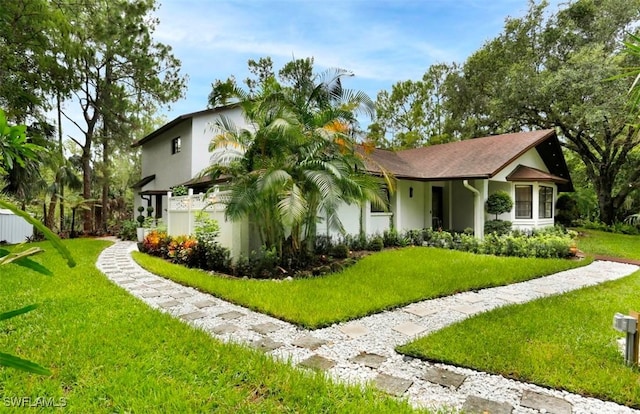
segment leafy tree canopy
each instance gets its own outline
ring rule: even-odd
[[[529,129],[555,128],[564,146],[578,156],[584,165],[587,178],[592,182],[597,195],[601,221],[611,224],[622,211],[625,201],[640,185],[640,159],[638,152],[640,141],[637,129],[629,124],[631,120],[626,94],[631,84],[631,79],[611,78],[638,62],[638,58],[622,52],[622,42],[629,32],[637,31],[640,14],[640,0],[576,0],[554,14],[550,13],[546,2],[530,3],[529,12],[522,18],[507,18],[502,34],[488,42],[468,59],[459,71],[449,77],[450,91],[449,104],[458,135],[468,138]]]

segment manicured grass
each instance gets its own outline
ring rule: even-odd
[[[82,413],[157,413],[230,412],[236,413],[273,412],[411,412],[407,404],[386,397],[375,391],[331,383],[320,374],[299,370],[243,346],[223,344],[207,335],[147,306],[107,280],[95,267],[96,258],[107,242],[91,240],[65,241],[79,265],[71,270],[67,268],[48,243],[41,244],[48,252],[33,258],[54,271],[54,277],[46,277],[16,266],[1,266],[2,312],[32,303],[40,303],[41,307],[32,312],[0,323],[0,350],[30,359],[52,369],[52,376],[40,376],[0,367],[1,397],[4,412],[25,412],[24,404],[66,404],[63,412]]]
[[[592,230],[578,229],[582,235],[577,242],[579,249],[590,255],[599,255],[608,256],[631,259],[640,260],[640,236],[636,236],[610,233]]]
[[[627,313],[631,309],[640,310],[640,271],[623,279],[561,295],[537,300],[527,304],[505,307],[468,319],[398,348],[399,352],[418,357],[500,374],[512,378],[608,400],[638,408],[640,404],[640,369],[626,366],[622,355],[617,348],[616,339],[622,335],[612,328],[612,319],[615,312]]]
[[[285,281],[233,279],[210,274],[202,271],[171,264],[158,258],[135,252],[134,259],[149,271],[241,305],[308,328],[317,328],[352,319],[421,300],[448,295],[458,292],[508,284],[530,279],[586,264],[588,261],[577,262],[559,259],[546,259],[499,257],[424,247],[410,247],[402,249],[385,251],[365,257],[353,266],[339,273],[323,277]]]

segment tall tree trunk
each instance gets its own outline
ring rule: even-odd
[[[103,100],[105,108],[103,115],[102,153],[103,157],[102,162],[102,171],[103,175],[101,203],[102,203],[100,222],[100,229],[105,232],[107,231],[107,226],[109,214],[109,205],[108,200],[110,177],[110,170],[109,166],[110,150],[109,141],[113,132],[114,127],[113,122],[113,112],[114,108],[112,100],[111,88],[113,84],[113,78],[112,57],[108,45],[106,53],[105,82]]]
[[[54,192],[51,197],[49,205],[49,209],[46,216],[45,225],[54,232],[55,220],[55,213],[57,201],[58,198],[56,193]]]
[[[101,220],[100,227],[102,231],[106,232],[108,227],[109,207],[109,191],[110,169],[108,165],[109,161],[109,157],[108,152],[109,151],[108,138],[104,137],[102,146],[103,148],[103,173],[102,194],[101,203],[102,201],[101,216]]]
[[[63,140],[62,126],[61,121],[62,114],[60,96],[58,93],[56,96],[58,124],[58,141],[61,160],[65,159],[64,153]],[[60,220],[59,231],[63,233],[64,223],[64,185],[61,174],[58,184],[58,191],[60,195],[59,206],[59,212]]]
[[[600,220],[604,223],[608,225],[612,225],[615,221],[615,211],[613,199],[611,195],[611,189],[609,183],[602,183],[596,186],[597,195],[600,212]]]
[[[83,198],[86,200],[91,199],[91,142],[90,135],[86,134],[87,141],[84,145],[81,159],[83,172]],[[86,209],[83,214],[83,219],[84,223],[83,226],[84,232],[88,233],[92,231],[92,209]],[[72,224],[72,231],[76,231],[75,230]]]

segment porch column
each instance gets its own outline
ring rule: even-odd
[[[474,236],[482,240],[484,236],[484,201],[486,194],[485,186],[481,185],[481,190],[471,185],[467,180],[463,180],[463,186],[467,189],[473,193],[473,203],[474,207],[473,211],[474,231]],[[475,184],[478,180],[474,180]],[[479,182],[482,184],[484,180]]]
[[[401,199],[401,182],[396,185],[395,197],[395,201],[389,210],[393,213],[392,220],[394,228],[400,231],[402,226]]]
[[[488,192],[489,180],[475,180],[475,185],[479,192],[479,196],[477,197],[475,209],[476,216],[474,220],[475,225],[474,232],[478,238],[483,239],[484,237],[485,211],[485,204],[488,197]]]

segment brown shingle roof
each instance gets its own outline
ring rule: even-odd
[[[519,165],[506,177],[507,181],[546,181],[565,184],[569,181],[568,180],[554,175],[538,169],[522,165]]]
[[[378,164],[399,178],[409,178],[428,181],[458,179],[491,178],[507,166],[532,148],[536,148],[550,172],[549,176],[555,177],[561,191],[573,191],[568,170],[554,129],[506,134],[467,140],[395,152],[377,149],[365,156],[365,163],[368,171],[375,173],[381,172]]]
[[[422,178],[441,179],[489,178],[497,174],[500,170],[530,149],[555,134],[553,130],[538,131],[506,134],[461,141],[415,149],[401,151],[397,154],[406,162],[410,164],[421,174]]]

